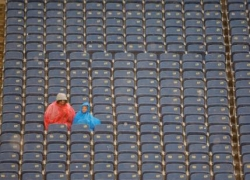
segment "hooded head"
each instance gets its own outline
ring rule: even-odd
[[[84,113],[90,112],[90,106],[88,102],[85,102],[81,105],[80,110],[83,114]],[[83,107],[86,107],[87,108],[85,112],[83,111]]]

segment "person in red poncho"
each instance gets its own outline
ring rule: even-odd
[[[56,97],[56,101],[52,102],[47,108],[44,115],[44,121],[45,129],[47,130],[49,125],[52,124],[65,124],[68,128],[69,131],[74,117],[75,115],[75,111],[69,103],[67,103],[67,99],[66,94],[62,93],[58,93]]]

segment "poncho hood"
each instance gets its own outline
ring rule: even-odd
[[[79,111],[83,113],[83,114],[91,112],[90,111],[90,104],[88,102],[84,102],[80,107],[80,110]],[[87,111],[86,112],[82,112],[82,110],[83,106],[87,106]]]

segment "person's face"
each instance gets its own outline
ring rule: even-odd
[[[87,106],[83,106],[82,109],[83,114],[84,113],[87,112]]]
[[[60,105],[65,105],[66,103],[66,101],[64,100],[59,100],[58,103]]]

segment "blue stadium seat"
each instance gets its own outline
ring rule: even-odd
[[[157,163],[143,163],[141,168],[142,170],[142,174],[144,175],[146,173],[159,173],[159,174],[161,173],[163,169],[162,170],[162,165]]]
[[[113,176],[115,176],[113,172],[98,172],[94,174],[94,178],[97,179],[104,179],[111,180],[115,180],[115,177]]]
[[[103,163],[105,162],[100,163],[96,162],[94,165],[93,169],[94,173],[94,174],[99,173],[112,173],[114,171],[114,167],[113,163]]]
[[[218,154],[223,153],[228,154],[232,154],[232,147],[229,143],[227,144],[217,144],[215,143],[214,145],[210,147],[211,150],[213,154]]]
[[[227,174],[235,172],[234,171],[233,165],[232,164],[220,163],[222,164],[217,164],[213,166],[213,171],[215,175],[217,174],[224,173],[229,173]]]
[[[180,89],[176,87],[163,87],[165,88],[161,88],[159,92],[161,96],[162,97],[167,96],[171,96],[180,97]]]
[[[192,98],[192,96],[190,97],[186,96],[186,98],[184,98],[184,103],[183,101],[184,106],[194,106],[195,105],[200,106],[204,106],[205,104],[205,100],[202,98],[198,96],[198,97],[193,96]]]
[[[233,164],[233,155],[231,154],[222,153],[218,153],[218,154],[213,155],[213,163],[216,164],[222,163],[229,164]],[[244,160],[243,158],[243,162],[244,164]]]
[[[202,24],[203,24],[201,20],[199,19],[194,19],[190,18],[191,19],[187,19],[185,22],[186,29],[187,28],[193,27],[198,28],[202,28]]]
[[[62,163],[66,165],[67,163],[67,155],[65,153],[53,152],[49,152],[51,153],[47,153],[46,156],[46,163]]]
[[[15,142],[4,142],[6,143],[2,143],[0,147],[0,153],[4,153],[11,152],[19,154],[21,149],[21,146],[19,142],[15,143],[17,142],[13,143]]]
[[[209,165],[201,163],[196,163],[198,164],[193,164],[189,166],[189,168],[190,174],[199,173],[205,173],[209,174],[210,170]]]
[[[132,134],[128,133],[120,133],[122,134],[118,134],[117,137],[117,141],[118,145],[120,144],[124,144],[129,143],[136,144],[137,140],[138,140],[137,135]]]
[[[157,172],[147,172],[149,173],[144,173],[143,175],[143,179],[149,180],[150,179],[158,179],[156,180],[160,179],[159,180],[163,179],[163,177],[161,173]]]
[[[236,178],[235,174],[229,173],[218,173],[220,174],[215,174],[215,180],[223,179],[227,180],[231,179],[229,180],[236,180]],[[246,176],[245,178],[247,178]]]
[[[21,124],[21,114],[17,113],[9,112],[11,113],[3,113],[2,116],[2,123],[10,123],[14,122],[12,123],[17,123]]]
[[[42,154],[35,152],[26,152],[28,153],[24,153],[23,156],[22,161],[23,159],[23,163],[38,163],[42,164],[43,160],[43,158]],[[14,157],[15,156],[11,157],[14,158]]]
[[[163,124],[163,126],[168,124],[172,124],[172,125],[176,124],[178,125],[182,125],[183,121],[183,117],[182,119],[181,115],[177,114],[167,114],[162,116],[162,120],[161,120]]]
[[[17,69],[8,69],[4,70],[5,77],[7,78],[8,77],[21,78],[23,76],[23,72],[21,70]],[[27,72],[28,74],[28,69]]]
[[[190,166],[191,164],[202,163],[209,164],[209,155],[207,154],[200,153],[198,154],[191,154],[189,157]]]
[[[113,164],[114,160],[114,154],[110,153],[98,153],[94,155],[94,159],[95,163],[106,163]]]
[[[167,164],[165,168],[166,174],[167,175],[170,173],[183,173],[183,175],[186,171],[186,166],[183,164],[174,163],[171,163]]]
[[[43,134],[44,132],[44,125],[40,123],[38,123],[32,122],[34,123],[29,123],[25,124],[24,128],[24,132],[27,134],[28,133],[34,133]]]
[[[67,145],[62,143],[56,142],[55,143],[51,143],[47,145],[47,153],[60,153],[67,154]]]
[[[202,35],[198,35],[194,34],[195,35],[190,35],[186,37],[186,43],[187,45],[196,44],[200,44],[201,45],[205,43],[204,39]]]
[[[21,168],[21,174],[28,173],[41,173],[42,171],[42,164],[38,163],[22,163]]]
[[[136,126],[132,124],[119,124],[117,130],[117,134],[123,134],[124,133],[133,135],[131,134],[136,135],[137,135]]]
[[[153,114],[157,115],[158,113],[158,109],[156,105],[153,105],[148,104],[144,105],[139,105],[138,110],[138,116],[140,116],[144,114]]]
[[[190,176],[190,180],[207,180],[211,179],[211,175],[208,173],[195,173]]]
[[[116,105],[133,105],[135,102],[135,98],[131,96],[125,95],[120,95],[122,96],[117,96],[115,97],[115,101]]]
[[[89,154],[85,152],[84,153],[82,152],[74,152],[70,154],[70,162],[73,163],[88,163],[86,162],[90,163],[90,154]]]
[[[49,180],[57,179],[62,180],[67,180],[67,176],[65,172],[53,172],[51,173],[47,173],[46,175],[46,179]]]
[[[110,2],[106,3],[106,6],[105,6],[107,10],[113,10],[122,11],[122,3],[118,1],[119,2]]]
[[[157,10],[161,11],[161,3],[153,1],[155,2],[151,3],[153,2],[147,2],[145,8],[146,11],[148,12],[155,11],[159,11]]]
[[[165,155],[165,158],[166,164],[170,163],[170,164],[174,163],[178,164],[182,164],[184,165],[186,161],[185,155],[180,153],[169,153]]]
[[[229,125],[210,125],[208,131],[209,131],[209,135],[215,134],[219,134],[232,135],[231,128]]]
[[[71,163],[69,166],[69,170],[70,174],[75,173],[79,173],[83,172],[85,173],[89,172],[90,168],[89,164],[87,163]]]
[[[129,179],[134,180],[139,180],[140,176],[139,177],[138,173],[130,172],[123,172],[125,173],[120,173],[119,176],[118,176],[120,180],[125,180]]]
[[[13,104],[8,104],[4,105],[2,110],[3,114],[6,113],[14,113],[21,114],[22,108],[22,106],[17,104],[15,104],[11,103]]]
[[[1,159],[0,162],[3,163],[9,163],[7,162],[12,163],[18,163],[20,157],[18,153],[12,152],[1,152],[0,155]]]
[[[23,174],[22,175],[22,179],[30,179],[39,180],[43,180],[44,178],[43,174],[41,173],[43,172],[34,172],[36,173],[30,172],[31,173],[28,172]]]
[[[81,142],[73,141],[70,145],[70,152],[73,153],[86,153],[90,154],[91,152],[90,144],[87,142]],[[65,147],[67,148],[66,145]]]
[[[6,96],[6,99],[9,95],[9,97],[11,96],[15,97],[14,96],[18,97],[17,96],[21,97],[22,93],[23,93],[21,87],[19,86],[15,86],[15,85],[13,86],[7,86],[3,87],[3,95]],[[9,103],[13,103],[15,102],[11,102]],[[17,98],[16,100],[18,100]]]
[[[168,134],[164,135],[163,140],[164,147],[165,146],[168,144],[174,143],[177,144],[181,144],[185,141],[184,140],[183,136],[179,134],[174,134],[175,133],[171,134]]]
[[[184,120],[187,126],[188,125],[204,125],[205,123],[205,115],[187,115],[184,119]]]
[[[202,36],[203,32],[202,28],[198,27],[191,27],[193,26],[189,27],[186,29],[186,32],[187,36],[195,36],[193,35],[198,36]]]
[[[217,135],[210,135],[209,138],[209,142],[210,146],[216,145],[219,140],[221,144],[226,144],[230,145],[231,143],[231,137],[228,135],[219,134]]]
[[[191,144],[188,148],[188,150],[190,154],[194,154],[201,153],[208,154],[209,150],[209,147],[207,145],[201,144]]]
[[[1,163],[0,166],[0,172],[3,173],[4,172],[5,173],[9,172],[10,173],[14,173],[18,174],[18,167],[19,169],[18,164],[14,163],[9,163],[5,162],[7,163]]]
[[[208,117],[208,125],[230,125],[229,115],[212,115]]]
[[[16,42],[19,43],[23,43],[21,42],[25,40],[24,39],[23,35],[19,34],[8,34],[6,37],[6,43],[12,43]]]
[[[187,145],[188,146],[192,144],[198,143],[202,144],[206,144],[207,140],[207,136],[205,135],[200,134],[197,134],[193,135],[189,135],[186,137],[186,141]]]
[[[183,127],[181,125],[177,124],[167,124],[163,126],[163,131],[164,135],[169,134],[177,134],[182,135],[183,133]]]
[[[126,173],[131,172],[136,173],[138,171],[138,167],[137,163],[127,163],[123,162],[125,163],[119,163],[117,166],[118,175],[121,173]]]
[[[18,86],[22,86],[23,82],[23,81],[21,77],[6,77],[3,83],[4,86],[10,86],[8,85]]]
[[[43,144],[44,138],[42,134],[32,133],[27,133],[29,134],[25,134],[24,137],[24,144],[27,144],[27,148],[28,146],[32,146],[34,147],[29,149],[31,150],[25,152],[41,152],[39,151],[43,149]],[[25,147],[24,148],[25,150]]]
[[[80,178],[84,178],[84,180],[91,180],[92,179],[92,175],[91,177],[90,173],[86,172],[74,172],[76,173],[71,173],[70,175],[70,179],[73,180],[78,180]]]
[[[121,113],[117,115],[117,124],[133,124],[135,125],[137,121],[136,120],[136,116],[135,114]]]
[[[160,135],[156,134],[142,134],[140,137],[141,144],[143,145],[144,144],[148,144],[146,143],[151,144],[160,144]]]
[[[123,152],[125,153],[121,152],[123,153],[119,153],[118,156],[118,164],[121,163],[137,163],[138,161],[138,155],[135,153],[128,152],[130,153]]]

